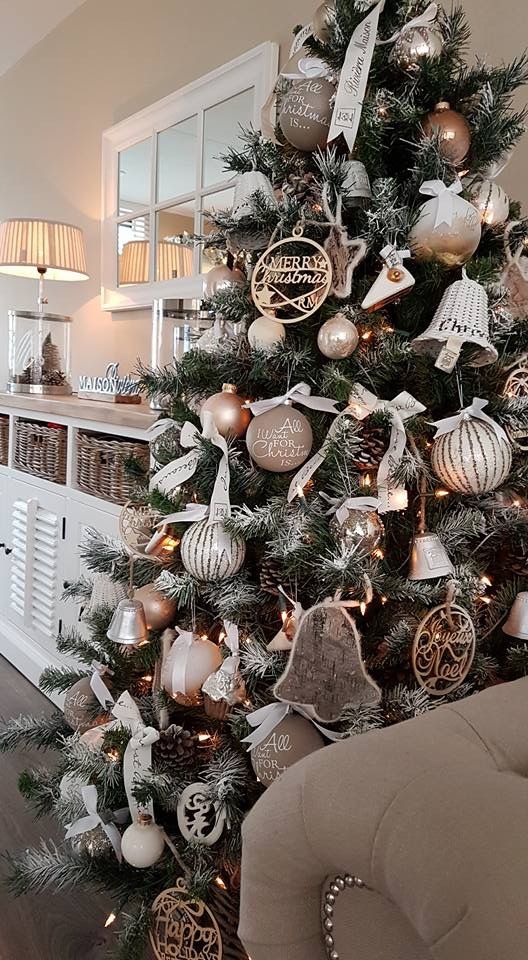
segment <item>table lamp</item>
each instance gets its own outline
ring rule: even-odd
[[[193,257],[193,250],[183,244],[166,241],[157,241],[157,281],[163,281],[192,275]],[[150,244],[148,240],[133,240],[124,244],[120,258],[119,281],[120,285],[142,284],[149,282]]]
[[[83,232],[80,228],[66,223],[35,219],[9,219],[0,224],[0,273],[24,277],[33,277],[38,280],[38,312],[43,314],[47,299],[44,295],[44,278],[51,280],[75,281],[88,279]]]

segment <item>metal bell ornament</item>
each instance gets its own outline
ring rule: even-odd
[[[451,108],[450,104],[446,101],[440,101],[426,117],[422,123],[423,132],[426,137],[431,138],[435,136],[439,136],[439,151],[442,156],[457,166],[463,162],[469,151],[471,144],[471,132],[469,124],[464,116]]]
[[[325,321],[319,330],[317,340],[319,350],[326,358],[338,360],[348,358],[357,348],[359,341],[359,335],[355,324],[343,313],[339,312]]]
[[[528,640],[528,592],[524,591],[518,593],[512,606],[508,617],[502,628],[503,632],[510,636],[524,640]]]
[[[204,413],[208,411],[212,414],[215,426],[221,436],[226,437],[239,438],[244,435],[251,419],[251,414],[248,408],[243,408],[247,398],[239,397],[235,384],[225,383],[222,386],[222,391],[211,396],[202,404],[200,415],[202,426],[204,422],[203,417]]]
[[[438,535],[424,532],[416,535],[413,542],[411,553],[408,580],[418,581],[453,575],[454,568]]]
[[[463,277],[450,285],[445,292],[430,325],[426,331],[411,341],[412,348],[418,354],[436,357],[435,367],[450,374],[459,358],[462,348],[465,344],[473,344],[475,348],[467,360],[469,366],[477,367],[494,363],[498,357],[498,352],[489,339],[489,321],[488,298],[486,291],[479,283],[468,278],[464,269]]]
[[[256,170],[252,170],[238,175],[235,182],[232,212],[232,218],[236,220],[249,216],[254,216],[254,210],[252,201],[257,193],[266,200],[270,207],[277,208],[278,204],[272,184],[266,175]]]
[[[114,613],[106,635],[111,641],[129,646],[136,646],[147,641],[149,636],[145,612],[142,601],[127,598],[120,601]]]
[[[409,271],[403,266],[403,259],[410,257],[410,250],[396,250],[392,244],[387,244],[380,252],[384,265],[379,275],[363,300],[361,307],[368,312],[374,312],[399,299],[413,288],[415,284],[415,279]]]

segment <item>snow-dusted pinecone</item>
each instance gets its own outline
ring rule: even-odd
[[[274,595],[279,595],[278,585],[282,583],[280,562],[274,558],[266,556],[261,559],[259,574],[261,588],[265,591]]]
[[[353,465],[356,469],[363,471],[373,471],[377,470],[386,450],[388,442],[388,434],[386,429],[383,425],[379,425],[364,423],[361,432],[361,447],[354,456]]]
[[[153,751],[155,760],[170,765],[185,765],[194,763],[197,745],[196,737],[188,730],[176,724],[172,724],[164,730],[160,730],[160,739],[154,744]]]

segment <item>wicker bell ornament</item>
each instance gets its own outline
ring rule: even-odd
[[[446,290],[429,327],[411,342],[412,349],[419,354],[427,354],[436,358],[435,367],[450,374],[458,360],[464,344],[473,344],[475,348],[468,360],[468,365],[476,367],[491,364],[497,360],[498,354],[489,337],[488,297],[484,288],[477,282],[469,279],[463,269],[463,278],[450,285]]]

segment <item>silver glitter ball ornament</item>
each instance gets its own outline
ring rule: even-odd
[[[341,522],[335,515],[330,522],[330,530],[336,541],[348,550],[354,550],[360,554],[372,554],[382,541],[384,533],[384,525],[375,511],[369,511],[350,509],[345,520]]]
[[[395,42],[390,55],[390,61],[408,74],[417,74],[425,57],[436,58],[441,56],[443,48],[443,39],[439,30],[424,24],[405,31]]]

